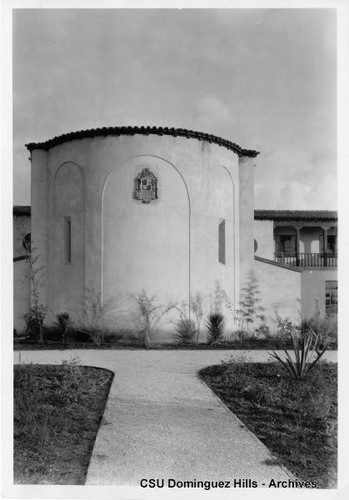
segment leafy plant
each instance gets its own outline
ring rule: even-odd
[[[203,318],[203,306],[202,301],[203,303],[202,297],[198,292],[195,296],[191,297],[191,309],[193,313],[195,320],[195,328],[196,332],[195,339],[195,343],[198,344],[199,339],[200,335],[201,325]]]
[[[35,247],[31,245],[27,244],[24,247],[26,255],[26,259],[29,265],[28,277],[31,287],[31,305],[28,311],[23,316],[26,326],[25,332],[30,338],[34,340],[38,339],[40,343],[43,343],[44,322],[47,312],[47,308],[41,303],[40,290],[42,286],[42,273],[44,266],[39,262],[40,258]]]
[[[244,327],[248,330],[250,330],[253,323],[254,323],[258,320],[265,322],[264,308],[260,304],[261,301],[260,296],[260,292],[259,288],[258,281],[253,271],[250,271],[247,277],[245,285],[241,290],[240,308],[237,312],[241,322],[244,323]]]
[[[310,318],[302,319],[300,327],[301,327],[301,332],[304,333],[309,330],[313,330],[317,335],[319,339],[319,346],[328,346],[335,345],[337,341],[337,315],[325,316],[321,317],[319,313],[317,313]]]
[[[195,338],[196,333],[196,329],[194,321],[188,318],[180,318],[176,326],[176,332],[174,336],[176,340],[179,344],[192,344]]]
[[[46,316],[47,310],[42,304],[34,304],[29,308],[28,312],[23,315],[23,318],[26,324],[25,332],[28,337],[33,340],[38,340],[41,344],[43,341],[43,328],[44,320]]]
[[[102,304],[101,295],[93,289],[86,289],[83,297],[81,306],[77,314],[80,330],[84,333],[98,346],[105,342],[105,338],[108,332],[108,329],[106,325],[106,319],[109,303]]]
[[[264,323],[259,326],[259,327],[255,329],[255,335],[258,337],[260,337],[268,339],[271,337],[270,329],[268,325]]]
[[[164,316],[169,313],[172,309],[176,308],[176,304],[169,300],[166,304],[156,304],[156,295],[150,296],[149,298],[144,289],[140,293],[130,296],[136,302],[137,308],[137,313],[138,326],[140,338],[145,348],[151,347],[152,338],[157,330],[159,323]]]
[[[243,328],[239,328],[233,332],[234,337],[240,342],[242,342],[248,338],[249,336],[249,332],[248,332],[244,329]]]
[[[326,346],[319,349],[319,340],[316,334],[312,330],[308,330],[305,334],[300,336],[296,327],[294,330],[289,333],[292,343],[293,348],[294,360],[287,350],[284,350],[287,358],[283,359],[274,351],[271,354],[290,375],[293,379],[300,380],[305,378],[319,361],[325,352],[327,348]]]
[[[68,334],[71,329],[72,325],[72,321],[69,315],[69,313],[61,313],[56,315],[56,319],[55,324],[59,330],[63,343],[66,344]]]
[[[289,338],[295,333],[298,335],[302,334],[299,326],[294,324],[287,318],[281,318],[276,312],[276,317],[277,333],[280,338],[284,340]]]
[[[208,343],[211,345],[216,344],[223,340],[224,336],[224,332],[225,324],[223,315],[220,313],[210,313],[207,319],[206,324],[208,331]]]

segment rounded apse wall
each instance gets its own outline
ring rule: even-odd
[[[239,254],[239,156],[255,156],[255,152],[244,150],[227,141],[191,131],[160,129],[147,131],[134,128],[130,134],[121,129],[101,130],[71,134],[40,144],[27,146],[32,151],[33,183],[40,201],[33,200],[34,225],[33,230],[37,240],[47,246],[48,277],[46,285],[49,309],[54,313],[62,312],[78,302],[86,289],[93,290],[101,297],[103,304],[114,300],[118,302],[145,291],[148,297],[156,296],[159,302],[171,301],[188,307],[192,297],[201,294],[207,311],[217,306],[216,288],[222,288],[233,303],[238,291]],[[44,184],[43,173],[47,178],[47,201],[43,194],[45,189],[36,189],[40,176],[41,188]],[[48,216],[46,221],[42,215],[46,203]],[[39,214],[36,204],[42,208]]]

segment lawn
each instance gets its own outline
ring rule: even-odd
[[[267,364],[242,362],[238,363],[229,362],[209,367],[200,371],[200,376],[205,382],[260,440],[265,444],[275,457],[300,480],[316,481],[318,488],[330,488],[336,486],[337,455],[337,364],[320,362],[305,380],[294,380],[274,363]]]
[[[19,365],[14,368],[14,483],[19,484],[43,484],[80,485],[84,484],[91,455],[95,440],[103,414],[113,376],[111,371],[65,363],[61,365]]]

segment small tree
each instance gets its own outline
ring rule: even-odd
[[[24,247],[26,259],[29,265],[29,269],[27,277],[29,280],[31,287],[31,304],[27,313],[23,315],[24,320],[26,324],[26,334],[33,338],[38,338],[39,342],[43,344],[44,321],[47,313],[47,309],[41,302],[40,291],[43,284],[42,279],[42,273],[44,269],[43,264],[40,264],[40,256],[37,252],[37,250],[29,241],[25,241]]]
[[[260,292],[259,288],[258,281],[253,271],[250,271],[246,280],[246,284],[241,290],[240,308],[238,314],[241,318],[242,322],[246,325],[246,328],[249,332],[252,324],[259,320],[265,322],[264,308],[260,304],[261,301],[260,296]]]
[[[203,318],[202,296],[198,292],[196,295],[191,298],[191,309],[193,313],[195,320],[196,332],[195,339],[195,343],[198,344],[200,334],[200,330]]]
[[[110,300],[102,304],[101,295],[92,288],[86,288],[82,297],[81,305],[76,314],[78,323],[80,330],[84,333],[98,346],[104,343],[106,335],[108,331],[106,324],[107,315],[110,307]]]
[[[165,304],[156,304],[156,295],[148,297],[144,289],[139,293],[130,296],[137,303],[137,317],[139,325],[139,333],[144,346],[147,348],[151,346],[152,338],[158,327],[160,320],[173,309],[177,306],[170,300]]]

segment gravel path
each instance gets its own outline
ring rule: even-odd
[[[271,456],[268,450],[254,435],[250,433],[236,416],[232,414],[198,378],[197,373],[200,368],[218,363],[233,356],[239,361],[243,355],[247,361],[268,361],[271,357],[264,351],[160,351],[128,350],[71,350],[67,351],[24,351],[14,353],[14,362],[59,363],[65,359],[79,358],[81,364],[108,368],[115,373],[102,423],[95,444],[88,472],[86,485],[139,485],[141,480],[150,478],[181,481],[206,480],[216,481],[253,480],[260,486],[267,486],[270,480],[288,480],[291,476],[289,472],[276,465],[269,465]],[[336,361],[336,352],[327,354],[331,361]]]

